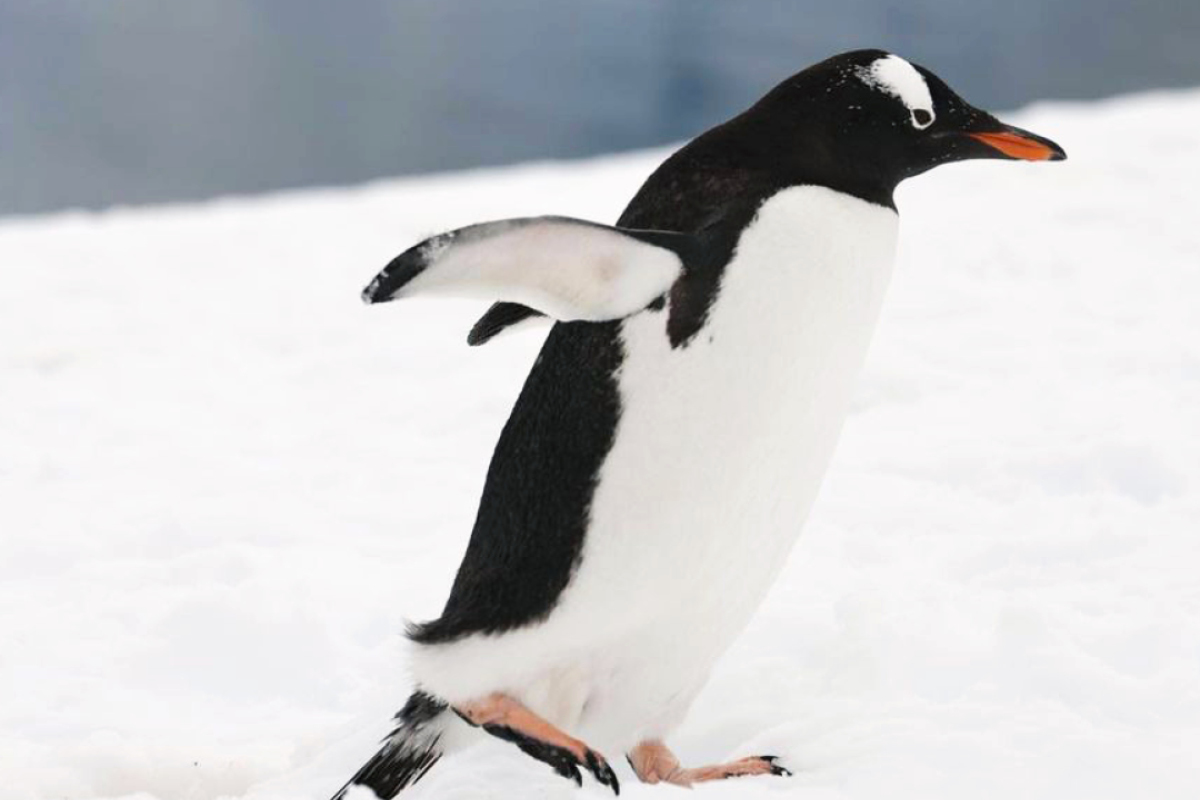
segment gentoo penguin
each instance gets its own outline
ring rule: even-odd
[[[408,628],[416,688],[379,752],[335,795],[361,785],[388,799],[419,778],[471,728],[498,737],[581,785],[581,769],[618,793],[611,757],[624,755],[641,781],[682,784],[740,775],[787,774],[771,755],[700,767],[683,767],[664,743],[706,683],[714,662],[748,621],[780,570],[809,510],[839,434],[891,273],[898,219],[892,193],[899,182],[943,163],[978,158],[1061,160],[1064,150],[1047,139],[1007,125],[967,103],[927,69],[876,49],[838,55],[788,78],[745,112],[696,138],[665,161],[642,186],[614,227],[561,217],[515,219],[476,225],[430,238],[397,256],[363,291],[368,304],[439,292],[499,299],[471,334],[476,344],[534,314],[556,319],[495,447],[470,541],[440,618]]]

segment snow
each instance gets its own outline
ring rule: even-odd
[[[0,770],[6,799],[323,800],[367,758],[407,693],[401,622],[437,614],[468,533],[490,449],[543,334],[535,328],[472,350],[462,340],[483,303],[417,300],[367,309],[357,293],[390,258],[428,234],[486,219],[553,213],[610,221],[664,151],[556,165],[548,164],[260,199],[0,221]],[[1072,160],[1059,165],[982,162],[941,169],[901,189],[901,257],[850,420],[808,527],[758,617],[723,660],[672,746],[691,765],[759,752],[780,755],[795,777],[722,782],[695,790],[711,797],[1193,798],[1200,792],[1200,334],[1200,237],[1194,189],[1200,179],[1200,93],[1179,91],[1086,105],[1037,105],[1010,120],[1064,143]],[[574,787],[501,743],[487,743],[440,763],[409,797],[575,798]],[[618,754],[609,753],[629,798],[673,797],[675,788],[639,786]]]

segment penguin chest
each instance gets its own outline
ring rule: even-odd
[[[815,497],[849,405],[854,382],[866,353],[890,273],[897,229],[896,212],[819,186],[787,188],[767,200],[740,236],[702,329],[686,346],[673,347],[665,333],[666,313],[645,312],[627,321],[622,331],[625,359],[618,376],[622,409],[614,444],[599,474],[574,599],[585,602],[588,595],[604,596],[609,619],[617,629],[658,614],[675,621],[694,618],[709,631],[716,652],[743,625],[777,573]]]

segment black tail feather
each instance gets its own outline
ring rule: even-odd
[[[384,741],[379,751],[333,796],[332,800],[342,800],[352,786],[361,785],[371,789],[380,799],[390,800],[406,787],[417,782],[442,757],[441,731],[434,721],[449,709],[443,701],[418,690],[412,694],[404,706],[396,715],[397,727]]]

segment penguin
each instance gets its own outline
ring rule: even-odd
[[[636,193],[615,226],[562,217],[523,218],[478,224],[432,237],[399,254],[363,291],[364,301],[377,304],[420,295],[454,294],[498,300],[470,332],[475,345],[539,315],[555,320],[495,446],[469,542],[440,618],[408,626],[415,689],[378,752],[333,796],[338,800],[356,785],[387,799],[421,778],[443,754],[482,734],[498,737],[581,786],[584,773],[619,794],[612,758],[623,754],[641,782],[685,785],[735,776],[790,774],[771,754],[706,766],[683,766],[667,745],[722,654],[749,620],[779,573],[812,504],[839,435],[889,281],[899,225],[893,193],[900,182],[942,164],[971,159],[1062,161],[1065,151],[1051,140],[1006,124],[967,103],[929,70],[882,50],[858,50],[827,59],[784,80],[745,112],[697,137],[662,163]]]

